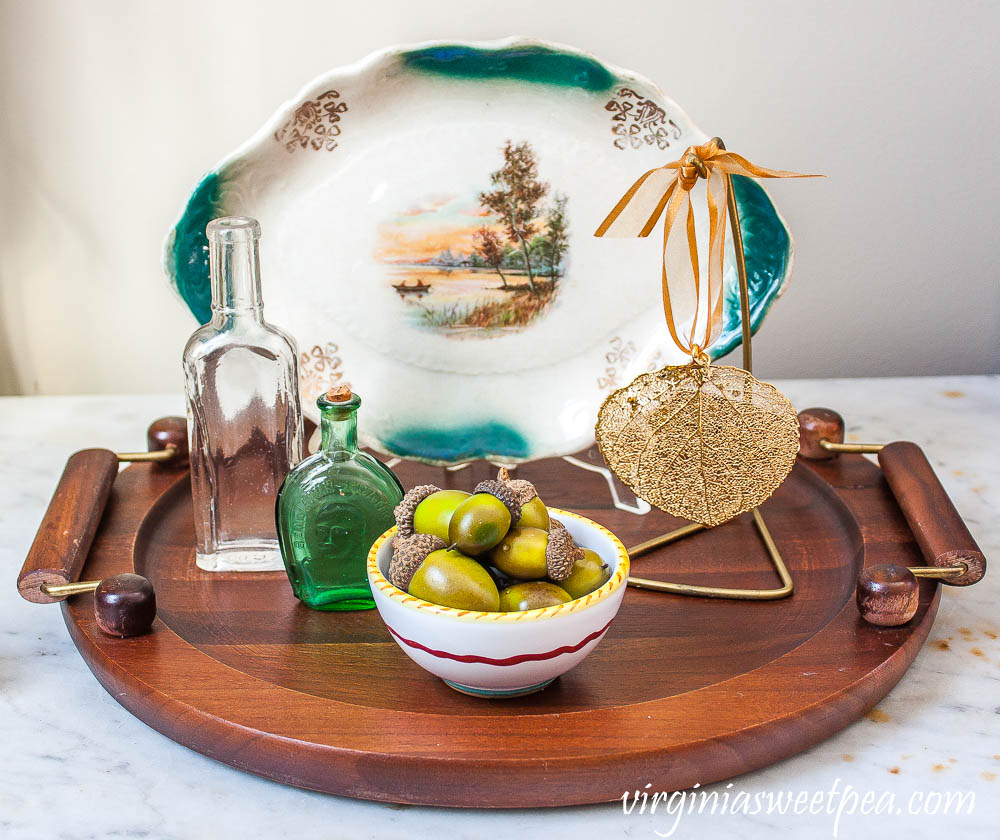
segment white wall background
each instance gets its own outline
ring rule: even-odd
[[[792,284],[755,342],[755,369],[766,378],[1000,372],[1000,289],[995,258],[1000,197],[1000,167],[997,163],[1000,3],[930,0],[863,2],[729,2],[546,0],[356,0],[127,2],[123,0],[0,0],[0,393],[145,392],[181,389],[180,352],[195,324],[160,276],[161,241],[199,176],[255,130],[275,108],[314,75],[392,43],[435,39],[487,39],[520,33],[572,44],[655,79],[704,129],[762,165],[828,174],[819,186],[792,182],[767,184],[797,238],[797,262]]]

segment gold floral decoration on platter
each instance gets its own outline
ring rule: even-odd
[[[668,513],[709,526],[720,524],[766,500],[787,477],[795,461],[799,445],[797,416],[792,405],[775,387],[756,379],[744,369],[709,364],[705,362],[664,368],[641,376],[607,397],[600,410],[596,427],[597,443],[610,468],[641,498]]]
[[[290,154],[301,148],[310,148],[317,151],[324,149],[331,152],[338,147],[338,138],[341,133],[341,115],[348,111],[348,105],[342,100],[339,91],[330,89],[315,98],[301,103],[287,120],[273,135],[276,141],[282,144]]]
[[[305,404],[313,404],[319,395],[325,393],[337,384],[348,384],[343,381],[344,374],[338,346],[330,341],[323,345],[314,345],[310,351],[301,351],[299,361],[299,380],[302,399]]]

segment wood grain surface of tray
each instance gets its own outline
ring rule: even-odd
[[[929,631],[938,605],[938,586],[922,580],[918,614],[905,626],[880,628],[863,623],[854,602],[855,580],[863,564],[921,564],[921,555],[879,468],[859,454],[824,462],[798,461],[789,478],[761,508],[796,583],[792,597],[770,602],[711,600],[630,589],[608,635],[583,663],[538,694],[498,702],[458,694],[411,662],[393,641],[376,612],[336,613],[311,611],[294,598],[284,574],[213,574],[196,568],[188,474],[137,463],[120,473],[81,577],[95,579],[130,570],[149,578],[155,587],[159,613],[150,635],[125,639],[109,638],[96,628],[91,594],[62,602],[65,620],[80,652],[100,682],[125,708],[166,736],[223,763],[291,785],[371,800],[464,807],[528,807],[610,801],[651,781],[657,790],[675,790],[728,778],[797,754],[859,718],[889,692],[911,663]],[[722,586],[765,587],[776,585],[774,573],[749,514],[634,560],[634,575]],[[594,518],[630,546],[680,524],[657,510],[643,516],[614,508],[604,476],[553,458],[521,466],[517,474],[534,482],[543,501]],[[427,482],[468,490],[495,470],[481,461],[455,472],[404,461],[394,468],[405,487]],[[596,448],[576,457],[600,465]]]

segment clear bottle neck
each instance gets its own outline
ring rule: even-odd
[[[361,402],[357,394],[342,402],[331,402],[321,396],[316,402],[321,411],[321,422],[322,450],[333,456],[348,456],[358,451],[357,428],[357,410]]]
[[[256,220],[246,217],[225,217],[211,221],[207,228],[209,248],[213,318],[225,320],[239,318],[250,318],[259,323],[263,323],[258,244],[260,233],[260,227]]]

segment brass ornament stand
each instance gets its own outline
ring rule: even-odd
[[[756,529],[766,549],[769,558],[781,582],[781,587],[766,589],[750,589],[717,587],[661,581],[629,575],[628,585],[641,589],[680,595],[739,600],[778,600],[790,596],[794,589],[794,581],[769,530],[760,508],[755,506],[751,512]],[[740,296],[742,337],[742,368],[752,375],[752,352],[748,285],[742,233],[731,174],[725,173],[727,184],[727,207],[736,261]],[[629,556],[633,559],[663,546],[688,537],[709,528],[698,523],[692,523],[629,548]],[[707,179],[708,173],[702,161],[695,154],[687,154],[684,162],[693,166],[701,177]],[[720,149],[726,149],[721,139],[714,138]]]

